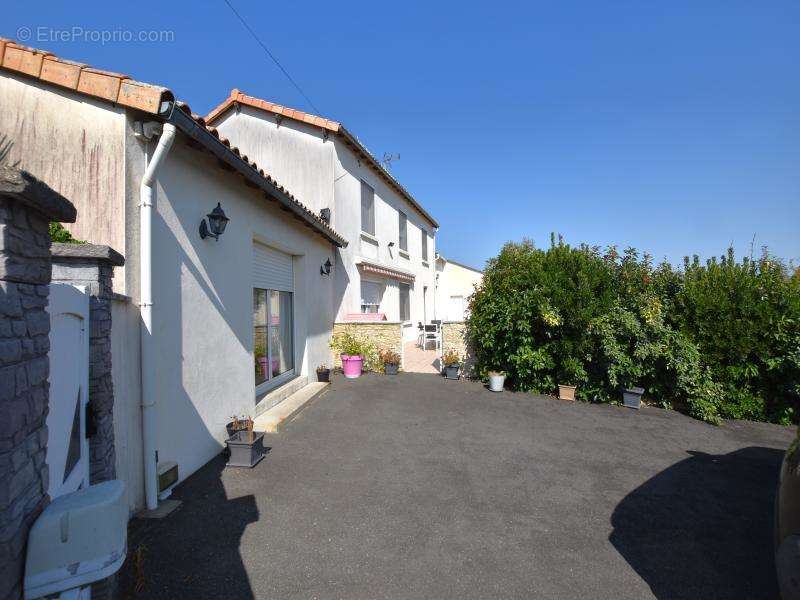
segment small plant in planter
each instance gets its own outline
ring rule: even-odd
[[[229,452],[229,460],[226,466],[252,468],[264,457],[265,453],[263,442],[264,433],[253,431],[254,423],[250,417],[240,418],[234,416],[232,420],[228,425],[229,438],[226,442]]]
[[[254,354],[258,368],[260,368],[260,375],[266,378],[268,373],[267,366],[268,361],[266,351],[266,346],[264,341],[259,341],[255,343]]]
[[[445,352],[442,358],[443,368],[444,374],[447,379],[458,380],[460,376],[459,373],[461,365],[461,360],[459,355],[450,349],[449,351]]]
[[[500,392],[504,391],[504,383],[506,375],[505,372],[497,370],[490,370],[488,373],[489,385],[489,389],[494,392]]]
[[[383,365],[385,374],[390,375],[394,375],[398,374],[401,358],[399,354],[391,350],[382,350],[379,354],[379,360]]]
[[[317,367],[316,371],[318,382],[330,382],[330,369],[324,364]]]
[[[640,409],[642,397],[644,393],[644,388],[638,387],[633,387],[623,389],[623,402],[624,406],[635,409]]]
[[[560,400],[575,401],[578,384],[582,381],[586,381],[587,377],[586,371],[579,360],[572,358],[568,358],[563,361],[558,374],[558,380],[559,398]]]
[[[348,331],[343,331],[333,335],[330,345],[334,351],[339,353],[342,363],[343,373],[346,378],[357,378],[361,376],[365,363],[373,362],[374,356],[374,350],[372,344],[368,341]]]

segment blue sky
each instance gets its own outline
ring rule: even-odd
[[[230,0],[324,115],[343,122],[376,154],[401,153],[392,171],[440,222],[439,251],[459,261],[479,267],[507,241],[527,237],[544,247],[552,230],[577,243],[632,245],[678,263],[684,254],[720,255],[731,242],[740,255],[765,244],[778,256],[800,262],[800,4],[796,0],[628,2],[563,1],[514,3],[314,2],[281,5],[250,0]],[[16,39],[19,27],[28,27],[33,37],[28,43],[66,57],[170,87],[197,112],[205,113],[236,87],[248,93],[314,112],[250,36],[222,0],[210,2],[13,2],[5,3],[0,35]],[[90,33],[60,42],[47,29],[168,30],[175,33],[172,43],[94,42]]]

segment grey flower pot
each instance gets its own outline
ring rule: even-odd
[[[444,367],[444,374],[447,379],[456,380],[460,379],[459,374],[460,365],[448,365]]]
[[[397,375],[399,371],[399,365],[397,364],[385,364],[384,367],[384,371],[386,375]]]
[[[329,369],[326,369],[322,370],[318,370],[316,371],[318,380],[318,382],[330,382],[330,371]]]
[[[242,467],[251,468],[257,464],[265,455],[263,444],[264,432],[252,432],[252,440],[248,431],[238,431],[227,440],[227,444],[230,452],[230,456],[227,466],[234,467]]]
[[[624,406],[638,410],[641,405],[641,399],[645,388],[637,387],[635,388],[628,388],[623,390],[623,402]]]

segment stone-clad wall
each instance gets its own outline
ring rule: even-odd
[[[123,256],[107,246],[88,244],[57,244],[52,244],[52,281],[78,286],[84,286],[90,297],[90,339],[89,390],[88,399],[93,419],[94,433],[90,438],[90,483],[93,484],[115,478],[115,452],[113,414],[114,398],[111,355],[111,303],[114,296],[112,289],[113,268],[124,264]]]
[[[349,331],[372,341],[378,351],[385,350],[391,350],[397,353],[401,356],[401,368],[403,356],[402,327],[399,322],[340,322],[334,324],[333,335],[343,331]],[[338,354],[334,353],[334,368],[341,368],[341,360]]]
[[[48,409],[49,341],[50,321],[47,309],[51,271],[48,220],[75,221],[75,209],[70,203],[26,173],[4,167],[0,169],[0,600],[15,600],[22,597],[22,579],[28,530],[48,501],[49,474],[46,459],[48,435],[46,424]]]
[[[451,350],[460,356],[464,362],[463,373],[464,377],[475,377],[477,369],[477,360],[472,349],[468,343],[467,336],[466,326],[464,322],[446,322],[442,323],[442,342],[443,354]]]

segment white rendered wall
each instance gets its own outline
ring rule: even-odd
[[[112,357],[112,376],[114,388],[114,401],[113,416],[116,474],[117,478],[125,482],[128,504],[131,514],[145,507],[143,460],[140,371],[140,320],[139,307],[128,298],[120,297],[112,301],[112,328],[110,336]]]
[[[463,296],[465,309],[469,297],[482,282],[483,274],[479,271],[448,261],[439,259],[436,268],[438,275],[436,298],[438,312],[442,320],[452,320],[448,310],[451,296]]]
[[[356,265],[359,259],[363,258],[412,273],[415,280],[410,292],[411,316],[404,331],[406,340],[416,339],[416,322],[434,319],[434,277],[435,231],[432,225],[398,193],[387,185],[372,166],[361,160],[333,132],[325,141],[320,128],[286,119],[277,126],[274,115],[243,106],[239,112],[229,111],[216,125],[220,133],[256,162],[280,183],[292,191],[300,201],[316,210],[323,207],[332,207],[332,226],[349,241],[349,246],[337,252],[333,277],[335,281],[333,301],[337,321],[344,320],[349,313],[359,312],[361,297],[361,275]],[[361,179],[375,189],[375,235],[371,245],[361,240]],[[385,281],[388,285],[381,307],[391,322],[399,319],[398,281]],[[408,258],[400,254],[398,209],[407,215]],[[429,234],[428,262],[422,263],[421,228]],[[423,308],[423,289],[428,287],[426,308]],[[395,244],[390,252],[389,241]]]
[[[332,362],[329,344],[333,321],[332,278],[320,276],[319,267],[334,254],[331,244],[278,208],[261,193],[245,186],[239,176],[222,171],[207,154],[188,148],[179,135],[159,174],[153,234],[154,272],[153,276],[157,403],[159,460],[177,460],[182,480],[217,454],[224,447],[225,425],[233,415],[253,415],[256,401],[253,360],[252,273],[254,239],[294,255],[294,327],[296,372],[306,375],[319,364]],[[201,220],[219,201],[230,221],[219,241],[210,238],[201,241],[197,230]]]
[[[77,223],[63,225],[77,237],[92,243],[108,245],[125,256],[124,214],[125,194],[124,168],[125,114],[123,110],[108,103],[3,70],[0,74],[0,142],[7,151],[6,162],[28,171],[68,199],[77,209]],[[125,267],[119,267],[113,281],[114,291],[124,292]]]
[[[351,242],[348,247],[340,251],[341,264],[337,264],[336,292],[338,303],[337,319],[343,320],[347,314],[360,311],[360,285],[361,275],[356,265],[361,257],[414,275],[414,282],[410,291],[411,316],[404,330],[404,341],[416,339],[417,331],[416,322],[434,319],[434,277],[435,231],[431,224],[399,194],[388,186],[375,170],[359,159],[345,144],[336,138],[335,143],[337,159],[335,174],[336,212],[339,216],[339,232]],[[361,233],[361,180],[374,188],[375,236],[365,239]],[[400,319],[397,281],[389,281],[381,307],[391,322]],[[407,215],[407,255],[399,250],[399,210]],[[428,235],[428,261],[423,263],[421,232],[424,228]],[[428,287],[426,308],[423,307],[423,288]],[[389,247],[389,242],[394,242],[394,247]]]
[[[227,138],[262,169],[274,178],[298,200],[316,213],[322,208],[333,208],[333,144],[324,142],[321,128],[284,118],[278,126],[274,116],[244,105],[239,112],[229,111],[216,126],[221,135]]]

